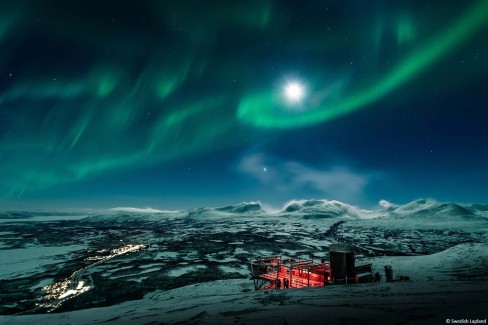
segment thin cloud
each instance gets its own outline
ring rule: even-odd
[[[319,168],[295,161],[287,161],[261,153],[252,153],[241,158],[237,165],[237,170],[242,173],[251,176],[262,184],[269,186],[276,190],[290,192],[291,194],[298,193],[306,193],[317,192],[324,197],[345,200],[353,200],[362,199],[366,187],[370,182],[373,176],[373,173],[358,172],[347,166],[338,164],[326,166]]]

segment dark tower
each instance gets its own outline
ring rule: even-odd
[[[334,244],[329,246],[330,259],[331,275],[334,284],[341,284],[354,283],[355,279],[355,260],[353,247],[349,245],[345,244]]]

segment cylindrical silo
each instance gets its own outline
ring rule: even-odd
[[[330,259],[331,275],[332,279],[335,284],[341,284],[350,283],[354,281],[355,275],[355,264],[354,251],[352,246],[345,244],[334,244],[329,246]]]

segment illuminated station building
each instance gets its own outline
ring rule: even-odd
[[[254,286],[255,290],[281,289],[323,286],[334,284],[348,284],[370,282],[373,280],[371,264],[356,266],[353,247],[345,244],[334,244],[329,247],[330,259],[330,263],[327,263],[323,260],[319,263],[312,260],[302,260],[298,258],[284,258],[278,256],[258,257],[250,262],[251,278],[254,282]]]

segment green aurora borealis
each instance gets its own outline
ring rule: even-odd
[[[408,56],[383,75],[378,76],[372,85],[342,94],[331,101],[323,100],[313,103],[305,103],[303,109],[296,110],[286,109],[286,105],[277,100],[277,95],[266,92],[243,98],[238,109],[238,118],[259,127],[283,128],[298,127],[323,122],[359,109],[381,98],[408,81],[427,67],[432,64],[448,51],[454,48],[473,33],[477,32],[488,24],[488,2],[482,1],[475,7],[453,24],[453,26],[418,49],[413,50]],[[398,43],[403,43],[406,28],[399,24],[398,29]],[[326,81],[315,81],[321,85]]]
[[[406,92],[412,97],[425,95],[424,86],[440,82],[449,88],[453,77],[460,75],[458,82],[488,73],[486,45],[469,52],[470,57],[481,51],[479,61],[465,64],[462,73],[452,67],[449,73],[443,73],[459,52],[486,39],[488,28],[488,1],[411,3],[406,0],[395,5],[380,1],[367,6],[361,2],[329,3],[257,0],[230,2],[167,1],[89,2],[20,1],[1,3],[0,24],[0,195],[17,200],[27,197],[37,197],[59,186],[75,195],[83,196],[76,186],[104,175],[122,175],[126,172],[151,169],[229,150],[245,151],[267,139],[275,139],[288,132],[304,132],[309,127],[327,127],[340,117],[353,116],[360,110],[368,111],[377,104],[394,109]],[[284,102],[282,88],[286,80],[303,81],[307,90],[307,99],[295,107]],[[154,177],[159,187],[170,186],[179,180]]]

